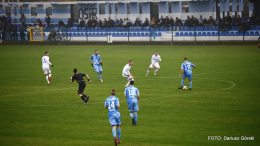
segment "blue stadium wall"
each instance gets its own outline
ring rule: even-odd
[[[11,7],[11,16],[14,22],[20,23],[20,14],[24,13],[27,18],[26,23],[30,23],[35,21],[35,19],[40,18],[44,23],[44,19],[46,16],[46,8],[51,6],[52,10],[52,15],[50,15],[52,23],[58,23],[59,19],[65,22],[71,17],[71,4],[78,5],[78,9],[79,17],[85,19],[94,17],[102,20],[102,21],[106,18],[111,17],[112,19],[129,18],[133,23],[137,16],[143,22],[147,17],[150,22],[150,12],[151,14],[150,5],[153,0],[147,0],[146,2],[140,1],[133,1],[129,2],[121,1],[97,1],[63,2],[36,2],[24,3],[20,2],[14,3],[0,2],[0,14],[5,16],[6,12],[6,6]],[[216,0],[189,0],[189,13],[182,13],[182,1],[168,0],[159,0],[158,5],[159,16],[161,15],[175,18],[178,17],[185,21],[187,15],[192,16],[198,17],[201,15],[208,19],[211,15],[215,20],[216,16]],[[237,11],[239,15],[243,10],[243,0],[232,0],[232,12],[228,10],[231,0],[220,0],[220,12],[230,12],[231,15]],[[105,4],[105,14],[99,14],[99,4]],[[37,7],[37,16],[31,16],[31,7]],[[254,7],[253,3],[249,3],[249,14],[251,14]],[[129,5],[130,13],[127,13],[127,5]],[[142,13],[140,14],[139,10],[140,5],[142,8]],[[171,5],[171,12],[169,12],[169,5]],[[237,9],[237,3],[239,3],[239,9]],[[116,4],[117,6],[117,15],[116,12]],[[109,7],[112,7],[110,12]]]

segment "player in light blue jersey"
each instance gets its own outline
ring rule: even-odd
[[[128,108],[130,113],[130,117],[132,118],[132,124],[135,125],[137,124],[137,111],[139,111],[139,107],[138,106],[140,95],[139,91],[136,87],[132,86],[134,85],[134,81],[130,81],[130,86],[125,89],[124,95],[127,99]],[[133,114],[134,111],[134,116]]]
[[[192,84],[191,80],[192,78],[192,67],[196,68],[196,66],[192,63],[187,61],[187,57],[184,57],[184,62],[181,66],[181,72],[179,76],[180,78],[183,73],[183,76],[182,80],[181,85],[178,89],[183,89],[184,79],[188,77],[190,89],[191,92]]]
[[[106,99],[105,104],[105,109],[108,109],[108,113],[109,121],[111,125],[112,129],[112,133],[115,141],[115,145],[117,145],[117,143],[121,143],[120,139],[121,133],[120,124],[121,126],[121,116],[119,111],[118,108],[120,108],[119,100],[116,96],[115,98],[116,93],[115,89],[112,89],[111,94],[110,92],[111,96]],[[117,141],[116,134],[116,127],[117,125],[117,131],[118,139]]]
[[[98,50],[95,50],[95,54],[93,54],[90,58],[91,65],[93,66],[95,71],[98,75],[99,78],[102,83],[103,81],[101,77],[101,76],[102,70],[103,72],[101,65],[102,67],[102,61],[100,55],[98,55]]]

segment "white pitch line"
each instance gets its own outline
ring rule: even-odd
[[[217,90],[213,91],[205,92],[198,93],[188,94],[175,95],[171,96],[158,97],[154,98],[148,98],[142,99],[142,98],[139,100],[148,100],[159,99],[171,97],[183,96],[187,96],[199,94],[204,94],[208,93],[217,92],[221,91],[228,90],[236,86],[236,84],[235,83],[231,81],[224,80],[212,79],[204,78],[202,79],[213,80],[224,82],[230,83],[233,85],[231,86],[230,87]],[[39,105],[25,106],[28,107],[38,107],[53,106],[68,106],[79,105],[83,105],[81,104],[65,104],[61,105]],[[1,107],[26,107],[24,106],[0,106]],[[100,104],[105,102],[96,102],[94,103],[88,103],[91,104]],[[68,88],[63,88],[66,89],[70,89]],[[199,79],[201,78],[196,78]],[[125,101],[124,99],[123,101]]]

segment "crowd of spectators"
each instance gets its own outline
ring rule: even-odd
[[[218,31],[227,31],[231,30],[233,26],[237,26],[239,32],[243,31],[244,32],[250,29],[250,26],[260,26],[260,18],[258,17],[256,18],[252,13],[251,17],[246,17],[242,18],[239,14],[236,18],[235,15],[227,17],[225,14],[223,18],[224,19],[218,18],[214,20],[211,15],[208,20],[205,17],[201,16],[197,18],[193,16],[187,16],[187,20],[183,21],[177,16],[175,20],[171,17],[166,16],[165,19],[162,15],[160,18],[152,18],[151,23],[146,17],[144,22],[140,21],[138,17],[132,22],[127,18],[121,19],[116,19],[115,21],[109,17],[108,20],[105,17],[103,21],[99,19],[97,21],[94,16],[92,19],[88,19],[86,23],[82,18],[76,28],[93,28],[97,27],[101,28],[126,27],[142,27],[140,28],[149,27],[166,27],[171,28],[176,31],[178,26],[180,31],[182,27],[201,27],[218,26]],[[6,17],[5,15],[0,16],[0,31],[2,34],[2,40],[17,40],[17,32],[20,32],[21,41],[25,41],[25,31],[29,32],[30,30],[26,26],[26,18],[23,13],[20,18],[21,24],[18,29],[16,22],[11,22],[13,21],[9,13]],[[63,27],[74,27],[73,21],[69,17],[68,20],[65,24],[62,20],[59,20],[58,25],[58,31],[63,31]],[[46,27],[51,28],[51,19],[48,14],[45,18]],[[39,27],[43,27],[43,22],[39,19],[35,19],[34,26]],[[29,41],[29,33],[27,33],[28,39]],[[51,31],[56,31],[52,28]],[[50,34],[53,35],[53,32]]]

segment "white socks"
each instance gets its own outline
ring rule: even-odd
[[[160,70],[158,69],[156,70],[154,71],[157,72]]]
[[[48,79],[48,76],[46,76],[46,79],[48,83],[50,83]]]
[[[51,77],[51,74],[49,74],[49,77]]]
[[[130,83],[130,79],[126,85],[127,86],[129,86]]]
[[[147,74],[148,74],[150,70],[147,70]]]

